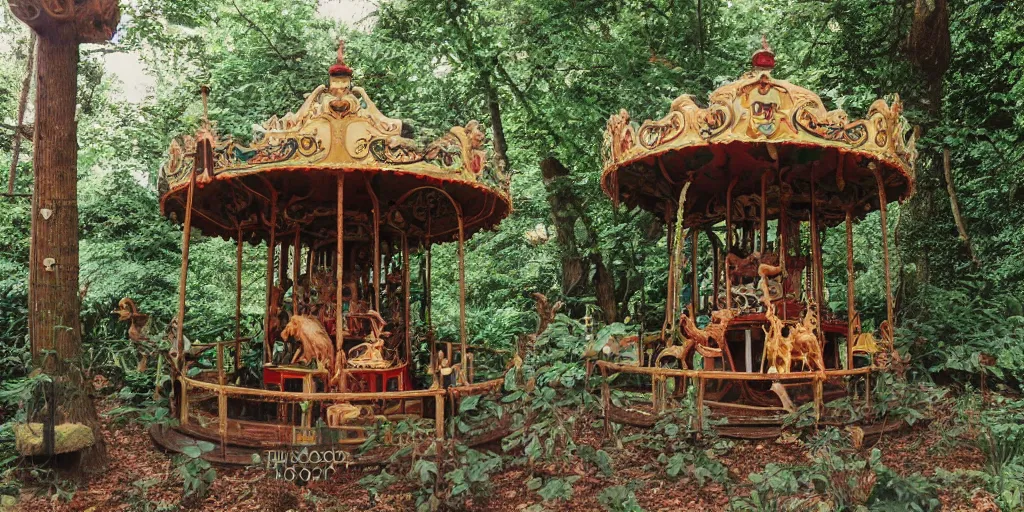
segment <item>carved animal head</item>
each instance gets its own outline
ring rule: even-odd
[[[281,339],[286,340],[298,337],[297,335],[302,332],[302,325],[305,319],[302,315],[293,315],[290,319],[280,334]]]
[[[137,307],[132,299],[125,297],[120,300],[118,304],[118,309],[111,313],[117,314],[120,321],[129,321],[132,317],[138,313]]]

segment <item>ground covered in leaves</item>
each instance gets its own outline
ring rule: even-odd
[[[643,433],[622,429],[617,434],[622,447],[603,442],[601,432],[591,421],[580,421],[575,430],[576,446],[590,445],[611,455],[610,474],[581,461],[559,464],[504,464],[500,470],[491,474],[485,491],[456,502],[455,509],[507,511],[534,510],[731,510],[754,508],[734,502],[738,496],[749,496],[754,486],[750,475],[767,473],[766,468],[814,463],[813,448],[793,434],[766,441],[722,441],[722,449],[707,449],[708,456],[725,468],[727,475],[712,477],[693,470],[694,460],[673,478],[667,474],[657,452],[639,440]],[[46,486],[24,486],[16,510],[93,511],[220,510],[273,511],[416,510],[416,484],[399,482],[374,497],[359,482],[372,469],[339,471],[331,480],[302,487],[275,479],[260,467],[215,467],[217,475],[204,496],[183,498],[183,478],[173,458],[155,447],[141,425],[107,420],[103,423],[109,458],[108,469],[74,485],[71,500],[56,498]],[[919,423],[866,443],[850,457],[866,457],[877,449],[885,466],[902,476],[945,477],[954,485],[937,486],[942,510],[997,510],[989,494],[969,479],[949,477],[952,473],[969,474],[982,470],[986,459],[978,446],[955,439],[970,433],[953,432],[944,421]],[[525,484],[535,476],[561,477],[572,481],[571,499],[545,501]],[[606,490],[616,486],[629,490],[610,507]],[[937,418],[948,417],[948,411]]]

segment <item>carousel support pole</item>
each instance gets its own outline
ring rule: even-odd
[[[878,193],[880,209],[883,257],[886,290],[887,320],[890,328],[894,330],[894,308],[891,284],[890,261],[888,242],[887,207],[887,201],[885,185],[877,165],[872,162],[869,166],[873,172],[878,188]],[[892,350],[893,346],[886,349]]]
[[[652,407],[656,415],[660,414],[663,410],[660,399],[661,398],[660,387],[660,381],[661,377],[658,375],[652,375],[651,382],[651,389]]]
[[[344,340],[345,322],[343,305],[344,277],[344,248],[343,244],[344,238],[344,170],[338,174],[337,185],[336,241],[336,278],[337,282],[336,289],[336,350],[340,351],[344,350]],[[342,392],[347,392],[347,378],[344,374],[344,369],[336,369],[343,373],[338,390]]]
[[[406,353],[406,362],[411,365],[412,361],[411,341],[410,308],[410,289],[411,285],[410,270],[410,253],[407,234],[403,231],[401,236],[402,254],[403,276],[403,316],[404,338]]]
[[[871,408],[871,373],[869,370],[865,375],[865,414],[870,414]]]
[[[852,206],[846,210],[845,219],[846,245],[847,294],[848,325],[847,336],[847,369],[855,369],[853,347],[854,349],[854,325],[856,313],[855,308],[855,278],[854,269],[853,246]]]
[[[429,235],[426,240],[425,259],[426,269],[425,273],[424,294],[424,299],[426,303],[426,322],[428,330],[432,330],[432,250]]]
[[[738,176],[732,179],[727,189],[726,206],[726,232],[725,259],[724,263],[725,267],[725,277],[726,309],[730,309],[733,307],[732,298],[732,294],[731,273],[729,269],[728,257],[732,250],[733,243],[732,206],[733,190],[738,181]]]
[[[373,302],[375,311],[380,311],[380,290],[381,272],[380,233],[380,209],[379,200],[374,190],[369,181],[365,181],[365,185],[368,193],[371,199],[373,210],[373,237],[374,259],[372,267],[373,277],[373,284],[374,298]]]
[[[218,387],[218,429],[220,437],[221,451],[221,456],[226,458],[227,430],[227,396],[225,391],[226,379],[224,368],[224,342],[217,342]]]
[[[817,213],[817,202],[816,189],[813,175],[812,173],[811,186],[811,213],[810,224],[811,246],[813,265],[813,273],[814,299],[819,309],[819,317],[824,297],[823,261],[822,263],[820,232],[820,225]]]
[[[182,376],[179,376],[179,380],[181,387],[179,422],[181,426],[187,425],[189,423],[188,418],[188,411],[189,407],[188,398],[188,383],[183,374]]]
[[[432,321],[432,296],[431,298],[432,266],[431,243],[428,235],[425,244],[426,244],[424,257],[425,267],[423,288],[425,307],[425,321],[430,341],[430,348],[432,357],[436,355],[437,351],[437,346],[436,341],[433,336]],[[451,358],[451,353],[447,355]]]
[[[292,246],[293,244],[292,279],[292,309],[293,315],[299,315],[299,301],[300,297],[299,290],[299,280],[301,256],[301,242],[300,237],[301,229],[297,225]]]
[[[191,227],[194,193],[196,182],[196,173],[200,172],[198,166],[192,172],[188,188],[182,242],[182,259],[178,292],[177,328],[175,346],[178,362],[183,363],[185,358],[183,336],[187,277],[188,269]],[[200,143],[200,148],[205,147],[205,141]],[[183,368],[181,364],[176,366]]]
[[[717,301],[720,294],[721,280],[721,271],[722,253],[720,245],[716,244],[712,244],[714,253],[713,256],[713,292],[711,309],[712,311],[717,308]],[[712,232],[710,235],[715,237],[718,243],[717,235]]]
[[[226,382],[226,375],[224,369],[224,342],[217,342],[217,356],[218,382],[219,386],[224,386]]]
[[[815,424],[820,420],[823,407],[823,390],[824,378],[816,374],[813,378],[813,395],[815,415]]]
[[[787,311],[786,282],[789,278],[787,265],[788,253],[788,241],[789,221],[787,213],[788,200],[785,193],[784,188],[785,183],[782,179],[782,172],[778,165],[778,159],[776,159],[776,167],[778,171],[779,182],[779,216],[777,237],[777,241],[780,265],[782,270],[781,278],[782,292],[782,316],[783,320],[788,318]]]
[[[264,363],[269,363],[271,359],[273,347],[273,342],[271,339],[271,311],[273,308],[274,266],[274,261],[276,242],[277,194],[275,189],[271,195],[269,236],[267,243],[266,284],[266,298],[264,328]]]
[[[241,341],[241,331],[240,327],[241,315],[242,275],[243,239],[241,226],[238,230],[236,253],[236,292],[235,296],[236,300],[235,309],[235,330],[234,334],[235,342],[235,363],[234,365],[236,373],[240,367],[242,358],[240,349]]]
[[[436,441],[440,442],[444,440],[445,436],[445,391],[443,387],[435,393],[435,427]]]
[[[674,246],[674,224],[671,213],[672,210],[670,201],[666,200],[664,219],[666,224],[667,232],[668,266],[667,291],[665,314],[665,318],[662,330],[661,337],[669,347],[672,343],[671,339],[666,340],[666,333],[672,329],[674,317],[674,305],[677,296],[675,278],[676,274],[674,257],[675,253]]]
[[[767,202],[767,181],[769,174],[767,171],[762,174],[761,181],[760,219],[760,237],[759,250],[762,256],[766,253],[767,227],[767,210],[766,206]]]
[[[691,314],[695,319],[699,306],[698,270],[698,253],[699,231],[694,227],[691,236],[691,297]]]
[[[176,354],[180,363],[177,367],[183,371],[185,358],[184,349],[184,318],[191,229],[194,195],[196,185],[197,173],[202,172],[207,172],[212,175],[213,158],[212,143],[210,139],[204,136],[198,142],[196,150],[196,163],[190,175],[187,197],[183,230],[182,253],[182,259],[178,295],[177,328],[175,344]],[[203,106],[204,129],[209,129],[207,114],[208,109],[207,105],[209,88],[204,85],[200,88]]]
[[[466,366],[468,347],[466,319],[466,289],[465,266],[465,253],[464,220],[461,208],[457,206],[456,210],[458,223],[458,248],[457,255],[458,259],[459,287],[460,341],[461,359],[464,367]],[[464,384],[469,384],[465,371],[460,371],[460,377]]]
[[[287,279],[288,257],[289,259],[288,243],[283,234],[279,246],[279,252],[277,276],[277,281],[283,292],[284,290],[285,280]],[[283,305],[283,295],[282,297],[282,307]]]
[[[704,400],[706,385],[706,380],[700,373],[697,378],[697,388],[696,411],[696,425],[697,435],[703,437],[704,413]]]

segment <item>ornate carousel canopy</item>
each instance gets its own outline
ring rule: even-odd
[[[509,179],[491,163],[483,144],[485,136],[476,120],[454,128],[435,141],[413,140],[401,121],[384,116],[363,89],[352,84],[352,69],[344,63],[344,45],[339,46],[337,62],[329,69],[329,85],[316,87],[297,112],[273,117],[254,129],[253,143],[245,145],[229,137],[219,137],[208,127],[172,141],[159,180],[162,213],[179,221],[183,219],[190,179],[196,173],[192,223],[208,235],[241,236],[253,242],[268,238],[271,206],[274,202],[279,230],[289,224],[301,226],[303,232],[329,240],[335,232],[337,204],[337,175],[344,172],[344,204],[347,225],[379,206],[382,218],[382,236],[403,231],[414,240],[441,242],[458,238],[458,212],[463,218],[466,235],[495,226],[510,210]],[[212,166],[197,166],[196,143],[209,139],[213,151]],[[359,229],[346,229],[345,239],[359,236]]]
[[[843,110],[826,110],[818,94],[771,76],[775,56],[766,44],[752,58],[753,70],[712,92],[708,108],[698,105],[692,95],[682,95],[672,102],[669,113],[660,120],[636,124],[625,109],[610,117],[604,134],[602,188],[614,201],[658,213],[674,212],[684,183],[691,182],[686,201],[686,224],[694,227],[724,220],[727,187],[732,186],[734,221],[757,220],[764,185],[768,218],[777,218],[782,200],[793,217],[807,217],[812,180],[823,222],[832,225],[842,220],[849,208],[857,217],[880,206],[876,172],[884,183],[887,200],[903,199],[912,194],[914,182],[915,140],[907,121],[901,116],[902,106],[897,95],[891,105],[880,99],[871,104],[866,118],[851,120]]]

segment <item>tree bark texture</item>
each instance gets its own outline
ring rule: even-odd
[[[584,256],[580,249],[581,242],[576,238],[576,222],[581,221],[582,199],[573,191],[569,169],[556,158],[548,157],[541,161],[540,165],[544,184],[556,232],[556,241],[561,251],[562,292],[565,297],[576,297],[584,295],[588,289],[588,277],[592,268],[594,269],[593,290],[605,322],[615,322],[618,317],[618,303],[615,284],[615,277],[605,264],[601,253],[595,250],[588,256]],[[592,227],[583,222],[588,234],[589,243],[593,243],[596,237],[592,231]]]
[[[589,265],[584,268],[584,260],[580,253],[578,242],[575,235],[575,226],[578,219],[576,203],[578,199],[572,189],[569,177],[569,169],[554,157],[548,157],[541,161],[540,166],[555,229],[556,241],[561,253],[561,268],[562,272],[561,287],[562,294],[568,297],[581,295],[585,288],[585,278],[589,270]]]
[[[80,464],[83,469],[98,470],[105,466],[105,449],[95,408],[88,393],[89,383],[84,382],[80,361],[81,347],[77,189],[77,134],[75,118],[79,49],[75,25],[62,22],[38,38],[37,90],[33,164],[34,180],[29,271],[29,325],[32,353],[35,366],[56,376],[58,412],[56,422],[82,423],[92,427],[96,436],[96,444],[81,453]]]
[[[908,97],[908,103],[918,103],[927,116],[919,124],[919,144],[921,155],[916,171],[916,192],[901,211],[897,232],[906,231],[916,234],[912,239],[897,236],[898,244],[897,248],[901,261],[914,264],[914,272],[904,272],[901,264],[898,303],[902,305],[921,302],[912,299],[928,287],[955,276],[960,247],[950,235],[956,228],[942,197],[945,192],[943,156],[938,141],[928,139],[930,132],[942,122],[943,80],[950,61],[949,15],[945,0],[928,1],[916,0],[913,18],[907,42],[908,59],[925,78],[925,93],[921,98]],[[921,311],[909,313],[929,314],[925,307]]]

